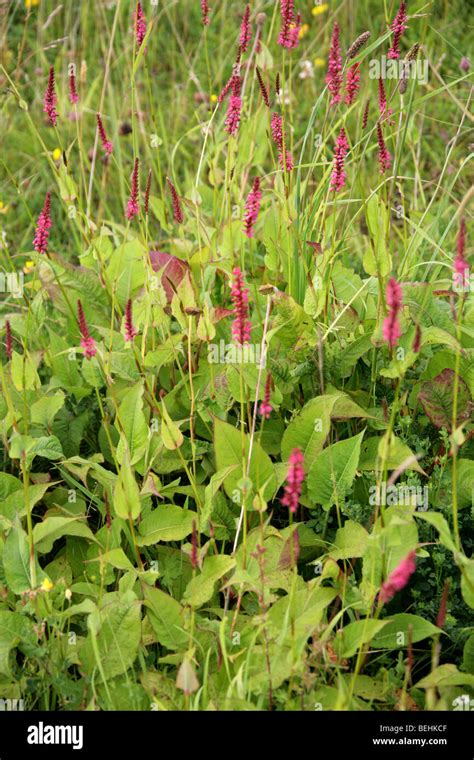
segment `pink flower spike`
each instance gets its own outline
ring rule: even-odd
[[[359,90],[360,86],[360,73],[359,75],[360,63],[356,63],[349,67],[346,76],[346,89],[345,102],[347,106],[350,106],[355,100]]]
[[[141,3],[137,1],[136,9],[134,15],[134,28],[136,40],[137,51],[140,49],[146,34],[147,27],[146,20]]]
[[[218,103],[221,104],[224,100],[231,89],[233,84],[233,82],[234,74],[232,74],[226,84],[225,84],[218,97]]]
[[[383,328],[383,339],[388,343],[391,349],[395,347],[401,335],[401,331],[398,316],[402,306],[402,291],[401,287],[393,277],[388,282],[386,294],[386,299],[389,310],[388,316],[384,319]]]
[[[378,157],[380,168],[380,172],[384,173],[390,169],[391,163],[391,156],[386,146],[383,136],[382,128],[380,122],[377,125],[377,133],[379,149],[378,152]]]
[[[245,286],[244,277],[239,267],[235,267],[233,271],[233,283],[231,289],[231,296],[234,306],[234,312],[235,318],[232,327],[232,334],[234,339],[238,344],[243,345],[249,341],[251,330],[251,324],[248,318],[249,313],[248,308],[248,290]]]
[[[280,5],[281,21],[282,23],[278,40],[278,44],[289,49],[292,47],[291,29],[294,19],[294,0],[280,0]]]
[[[379,111],[381,116],[383,120],[391,118],[393,111],[387,107],[387,101],[385,89],[381,76],[378,80]]]
[[[330,189],[339,192],[343,189],[345,185],[346,175],[344,167],[345,165],[345,158],[349,149],[349,146],[346,134],[344,129],[342,126],[337,139],[334,154],[334,163],[330,183]]]
[[[342,84],[342,58],[340,50],[339,26],[336,21],[333,30],[330,49],[327,75],[325,80],[328,86],[328,89],[332,96],[331,105],[335,105],[341,101],[340,91]]]
[[[75,71],[75,64],[71,64],[69,72],[69,99],[72,104],[76,104],[79,99],[77,91]]]
[[[393,32],[393,37],[392,44],[387,57],[390,59],[398,59],[400,56],[400,51],[399,49],[401,37],[406,29],[407,16],[406,7],[406,2],[402,1],[392,24],[391,28]]]
[[[242,52],[246,52],[250,43],[251,37],[250,10],[250,5],[247,4],[242,21],[240,29],[240,37],[239,41],[240,47]]]
[[[234,75],[232,79],[232,93],[229,102],[225,123],[225,131],[230,135],[234,136],[237,134],[240,123],[242,102],[240,96],[241,84],[240,75]]]
[[[382,585],[379,595],[379,600],[384,604],[390,601],[398,591],[402,590],[407,584],[411,576],[416,571],[416,563],[415,561],[416,551],[411,551],[390,574],[388,578]]]
[[[282,149],[283,137],[283,121],[280,115],[276,113],[272,113],[271,120],[271,129],[272,137],[278,149]]]
[[[43,111],[47,114],[52,125],[55,126],[57,122],[57,116],[56,107],[57,99],[55,91],[55,75],[54,68],[52,65],[49,70],[48,83],[44,97],[44,104]]]
[[[279,166],[285,171],[291,171],[294,166],[292,153],[286,149],[285,141],[285,137],[283,129],[283,121],[281,116],[277,113],[273,113],[271,119],[271,129],[272,137],[278,149]]]
[[[102,119],[99,113],[96,114],[97,121],[97,125],[99,134],[104,152],[107,157],[112,154],[113,150],[113,146],[112,141],[108,140],[102,120]]]
[[[252,189],[247,198],[245,206],[244,225],[244,233],[248,238],[252,238],[254,235],[254,226],[257,220],[261,202],[262,193],[260,187],[260,180],[258,176],[254,181]]]
[[[173,217],[175,222],[179,224],[183,224],[184,218],[183,212],[182,210],[179,196],[174,185],[168,177],[166,179],[170,192],[172,200],[173,212]]]
[[[210,8],[208,3],[207,0],[201,0],[202,23],[206,26],[210,24],[209,14],[211,9]]]
[[[296,49],[299,44],[299,34],[300,36],[302,18],[300,13],[298,13],[295,22],[290,26],[289,35],[289,46],[288,44],[289,49]]]
[[[289,459],[289,463],[287,475],[287,483],[284,489],[285,493],[281,500],[281,504],[288,507],[291,513],[296,513],[298,506],[305,475],[304,474],[304,459],[302,451],[297,447],[292,450]]]
[[[127,219],[131,220],[132,219],[139,214],[139,159],[135,158],[134,166],[131,178],[131,186],[130,197],[127,204],[127,209],[126,213]]]
[[[457,243],[457,254],[453,263],[454,270],[459,277],[456,279],[464,281],[467,277],[467,272],[469,272],[469,264],[465,257],[466,224],[464,219],[461,220]]]
[[[87,325],[81,301],[78,299],[77,303],[79,328],[82,337],[81,340],[81,347],[84,348],[85,355],[88,360],[92,358],[97,352],[94,340],[90,335]]]
[[[132,315],[132,299],[130,298],[127,302],[125,310],[124,318],[125,332],[125,342],[131,342],[138,333],[137,329],[133,326]]]
[[[271,390],[271,375],[269,371],[267,374],[264,392],[264,397],[259,407],[259,414],[265,419],[269,419],[272,411],[272,407],[270,402]]]
[[[51,204],[51,193],[48,191],[46,195],[43,208],[38,218],[33,245],[35,250],[39,253],[44,254],[47,252],[49,235],[49,231],[52,225],[50,212]]]
[[[294,162],[292,153],[288,150],[287,150],[285,145],[285,150],[281,150],[279,153],[279,164],[281,169],[288,172],[292,171],[294,167]]]

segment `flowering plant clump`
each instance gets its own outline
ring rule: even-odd
[[[350,2],[125,2],[67,3],[39,0],[2,4],[2,148],[0,198],[0,747],[15,721],[1,722],[16,699],[43,716],[28,727],[49,734],[44,711],[118,713],[125,727],[133,711],[146,713],[156,735],[156,713],[238,712],[309,712],[334,745],[333,717],[342,728],[355,711],[360,732],[339,731],[341,753],[360,742],[368,713],[394,713],[384,726],[403,719],[405,746],[412,714],[425,711],[469,713],[474,697],[474,562],[472,552],[474,476],[474,277],[473,268],[468,3]]]

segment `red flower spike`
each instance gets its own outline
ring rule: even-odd
[[[304,459],[302,451],[297,447],[292,450],[289,459],[289,464],[283,498],[281,500],[281,504],[288,507],[291,513],[296,513],[298,506],[305,475],[304,474]]]
[[[251,324],[248,318],[249,313],[248,308],[248,290],[245,286],[243,272],[236,266],[233,271],[234,280],[231,289],[231,296],[234,306],[234,312],[235,318],[232,327],[232,334],[234,339],[238,344],[243,345],[249,341],[251,330]]]

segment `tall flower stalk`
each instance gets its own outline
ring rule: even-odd
[[[386,296],[387,304],[389,308],[389,312],[383,323],[383,338],[389,345],[392,349],[396,346],[401,334],[401,330],[399,320],[399,316],[402,306],[402,288],[393,276],[389,281],[387,287]]]
[[[239,74],[234,74],[232,78],[231,87],[231,94],[225,122],[225,130],[229,135],[236,136],[240,124],[242,103],[241,96],[241,80]]]
[[[328,63],[328,68],[326,78],[328,89],[332,96],[330,105],[335,105],[341,101],[341,97],[340,92],[342,84],[342,59],[340,47],[340,30],[337,21],[334,25],[332,35]]]
[[[178,224],[182,224],[184,220],[184,217],[179,196],[175,187],[168,176],[166,179],[171,196],[172,202],[173,211],[173,215],[174,221]]]
[[[104,152],[107,157],[112,154],[113,150],[113,146],[112,142],[108,139],[103,123],[101,115],[98,112],[96,115],[98,132],[101,140],[102,147]]]
[[[131,220],[139,214],[139,159],[135,158],[134,166],[131,178],[131,185],[130,196],[127,205],[126,215],[128,220]]]
[[[242,345],[248,342],[250,338],[251,328],[251,323],[249,319],[248,300],[248,288],[246,288],[243,274],[239,267],[235,267],[233,271],[233,283],[231,289],[231,296],[234,306],[234,321],[232,327],[232,334],[234,339],[238,344]]]
[[[281,500],[282,505],[288,507],[292,514],[296,514],[298,506],[305,475],[304,472],[304,459],[303,454],[300,448],[296,447],[291,452],[288,463],[288,469],[284,491],[284,495]]]
[[[346,179],[345,166],[345,160],[349,147],[346,133],[344,127],[341,127],[336,143],[334,154],[334,163],[330,183],[330,189],[339,192],[344,188]]]
[[[46,195],[43,208],[38,218],[33,244],[34,248],[38,253],[45,254],[48,249],[49,231],[52,225],[51,216],[51,193],[48,191]]]
[[[57,99],[55,91],[55,75],[54,68],[52,65],[49,70],[48,82],[44,97],[44,103],[43,110],[48,116],[50,123],[54,126],[56,126],[58,117],[56,109]]]
[[[247,198],[245,206],[244,225],[244,233],[248,238],[252,238],[254,235],[254,227],[257,220],[260,208],[262,193],[260,187],[260,178],[256,177],[254,181],[252,189]]]
[[[141,47],[145,38],[147,29],[146,20],[141,3],[137,2],[135,11],[134,16],[134,29],[137,49],[138,51]]]
[[[402,0],[391,27],[393,34],[392,44],[387,56],[390,59],[398,59],[400,56],[400,40],[406,28],[407,16],[406,2]]]
[[[78,318],[79,328],[81,335],[81,346],[84,350],[85,356],[89,360],[96,355],[97,351],[94,340],[89,332],[81,301],[78,298],[77,302]]]

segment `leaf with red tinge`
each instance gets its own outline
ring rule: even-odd
[[[315,254],[321,254],[322,252],[322,247],[320,243],[315,241],[311,241],[307,240],[306,243],[308,245],[312,248]]]
[[[154,271],[161,271],[161,281],[169,304],[173,298],[178,286],[189,269],[188,263],[182,260],[177,257],[162,251],[150,251],[149,254],[151,264]]]
[[[214,325],[222,319],[234,315],[234,309],[229,309],[222,307],[217,307],[213,309],[212,316],[212,321]]]
[[[455,376],[455,372],[449,368],[444,370],[432,380],[424,382],[419,394],[419,398],[425,413],[433,424],[439,428],[445,428],[452,433],[453,407],[453,395]],[[456,427],[470,418],[474,406],[471,400],[469,388],[463,379],[459,376],[458,381],[457,419]]]
[[[278,569],[281,570],[292,568],[296,565],[299,559],[300,551],[300,545],[298,531],[296,527],[295,529],[289,538],[285,541],[278,563]]]

